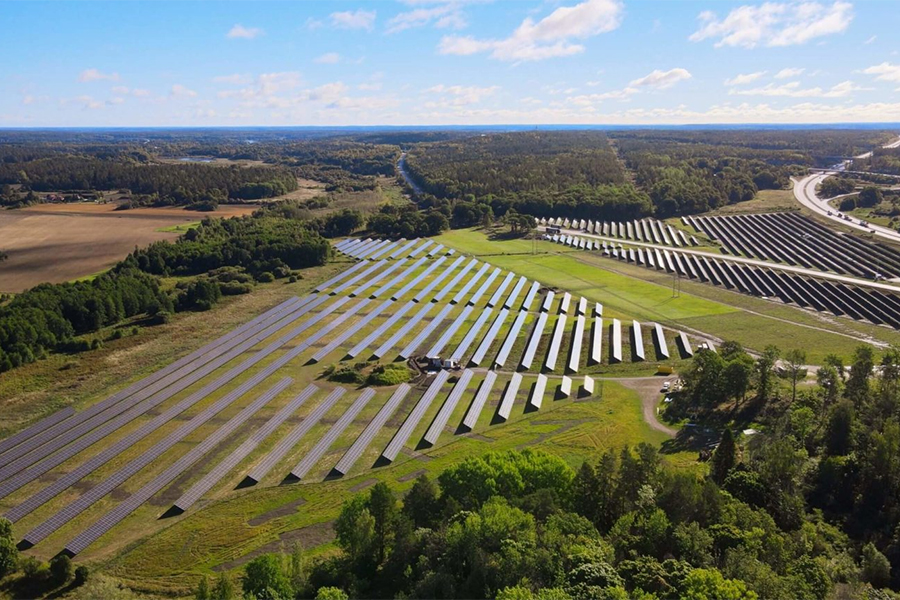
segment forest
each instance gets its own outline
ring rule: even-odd
[[[833,355],[818,371],[815,385],[798,385],[805,377],[803,351],[770,347],[755,358],[734,342],[725,342],[719,354],[701,349],[684,375],[685,385],[671,409],[676,419],[687,413],[718,431],[716,449],[693,467],[674,467],[667,458],[669,447],[690,443],[680,438],[658,449],[646,444],[607,451],[573,466],[549,452],[528,449],[473,456],[441,472],[433,481],[421,475],[402,498],[383,482],[346,500],[334,525],[339,553],[308,559],[299,547],[290,555],[267,554],[250,561],[238,585],[223,573],[215,582],[200,580],[196,596],[199,600],[236,598],[236,588],[255,598],[496,598],[502,600],[690,599],[714,600],[857,598],[892,599],[900,585],[900,374],[900,349],[887,350],[876,369],[871,346],[859,346],[848,365]],[[765,423],[764,433],[741,433],[747,419]]]
[[[860,158],[854,159],[851,168],[852,170],[865,171],[895,175],[900,175],[900,148],[878,148],[873,151],[872,156],[865,158]]]

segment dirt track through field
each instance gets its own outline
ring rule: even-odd
[[[0,292],[20,292],[43,282],[59,283],[87,276],[105,270],[123,258],[137,246],[145,246],[155,241],[176,239],[179,234],[157,231],[162,228],[200,220],[206,216],[231,216],[248,212],[251,207],[230,207],[214,213],[201,213],[174,208],[113,211],[111,205],[41,205],[20,210],[0,210],[0,249],[8,254],[9,259],[0,263]]]

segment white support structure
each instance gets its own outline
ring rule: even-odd
[[[589,359],[589,364],[594,365],[602,364],[602,348],[603,326],[603,318],[597,315],[594,319],[594,326]]]
[[[572,393],[572,379],[567,376],[563,376],[559,388],[559,393],[562,398],[567,398],[571,397]]]
[[[522,381],[522,375],[518,373],[514,373],[511,378],[504,393],[499,406],[497,415],[501,420],[506,421],[508,420],[511,413],[511,410]]]
[[[555,369],[564,331],[566,325],[567,317],[565,314],[561,314],[557,318],[556,324],[553,333],[547,357],[545,361],[545,369],[552,371]]]
[[[622,345],[621,322],[617,319],[613,319],[612,323],[611,348],[611,357],[616,362],[622,362]]]
[[[542,303],[540,308],[541,312],[549,312],[551,306],[554,299],[555,293],[554,291],[550,290],[545,297]]]
[[[586,315],[587,311],[587,299],[582,296],[579,300],[576,307],[576,315]]]
[[[637,320],[633,320],[632,325],[632,348],[635,358],[639,361],[645,360],[645,353],[643,341],[643,336],[641,326]]]
[[[593,378],[586,375],[584,378],[583,383],[579,391],[579,397],[589,397],[593,395],[595,391],[595,382]]]
[[[537,378],[530,397],[528,401],[528,406],[535,410],[537,410],[541,408],[543,397],[545,393],[547,382],[547,378],[545,375],[539,374]]]
[[[576,318],[568,364],[568,370],[572,373],[577,373],[580,363],[581,351],[583,343],[583,339],[585,324],[585,317],[579,314]]]
[[[661,359],[669,359],[670,355],[663,328],[660,324],[656,323],[654,325],[654,333],[659,354]]]
[[[568,314],[570,302],[571,302],[571,296],[569,292],[565,292],[561,300],[560,305],[560,313],[564,314]]]

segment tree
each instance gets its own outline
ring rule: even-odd
[[[73,583],[76,587],[84,585],[88,580],[90,573],[88,567],[83,565],[79,565],[74,572],[74,578]]]
[[[246,565],[243,583],[243,590],[246,595],[256,598],[269,600],[274,594],[273,600],[288,600],[294,595],[284,569],[281,557],[274,554],[265,554],[254,559]]]
[[[384,561],[388,547],[390,543],[394,524],[398,514],[397,501],[393,491],[383,482],[379,482],[370,491],[368,503],[369,512],[374,519],[375,549],[375,559],[377,565],[381,565]]]
[[[198,583],[197,588],[195,592],[195,600],[211,600],[209,585],[209,581],[207,576],[203,576]]]
[[[234,600],[236,596],[236,592],[234,584],[229,575],[222,571],[217,579],[214,587],[211,593],[211,600]]]
[[[73,574],[73,566],[70,556],[63,554],[59,554],[51,559],[49,566],[52,580],[58,585],[62,585],[68,582]]]
[[[796,395],[797,383],[801,376],[805,374],[805,370],[804,366],[806,359],[806,352],[801,349],[792,349],[785,353],[785,360],[788,366],[788,374],[791,380],[792,388],[792,402],[796,402]]]
[[[4,518],[0,517],[0,578],[2,578],[15,570],[18,563],[18,551],[12,536],[12,526],[10,521]]]
[[[866,186],[858,193],[858,205],[862,207],[872,207],[876,206],[882,202],[884,198],[881,189],[873,186]]]
[[[862,579],[870,583],[877,588],[886,587],[890,581],[890,576],[891,566],[888,560],[871,542],[863,546],[861,559]]]
[[[375,544],[375,521],[368,508],[366,498],[361,495],[356,495],[345,502],[334,526],[338,544],[355,564],[372,560]]]
[[[854,351],[850,374],[845,387],[845,395],[858,407],[868,401],[870,394],[870,379],[874,366],[874,352],[871,346],[867,345],[860,345]]]
[[[415,527],[432,527],[438,515],[438,489],[432,480],[423,474],[418,477],[410,490],[404,498],[402,511],[412,522]]]
[[[822,365],[817,371],[817,382],[823,391],[824,403],[826,408],[834,404],[840,396],[843,382],[837,370],[831,365]]]
[[[711,476],[717,484],[722,485],[736,464],[736,447],[734,438],[730,428],[725,428],[719,443],[713,455],[711,463]]]
[[[347,594],[339,588],[335,587],[322,587],[317,590],[315,600],[348,600],[349,598]]]
[[[728,362],[724,369],[722,376],[723,382],[723,393],[737,402],[740,407],[740,402],[744,399],[749,388],[753,371],[753,361],[748,355],[744,355]]]
[[[773,388],[773,370],[780,353],[777,347],[770,345],[765,348],[761,356],[757,359],[756,363],[757,395],[760,400],[765,401],[771,396]]]
[[[684,582],[684,588],[681,592],[680,597],[686,600],[756,600],[758,597],[756,593],[747,589],[746,585],[741,581],[730,579],[725,579],[718,570],[695,569],[689,573]]]

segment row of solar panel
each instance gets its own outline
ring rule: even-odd
[[[698,242],[695,237],[686,235],[683,231],[655,219],[646,219],[623,222],[603,222],[588,220],[572,220],[560,218],[540,218],[539,223],[543,226],[560,228],[581,231],[594,235],[652,243],[678,247],[697,246]]]

